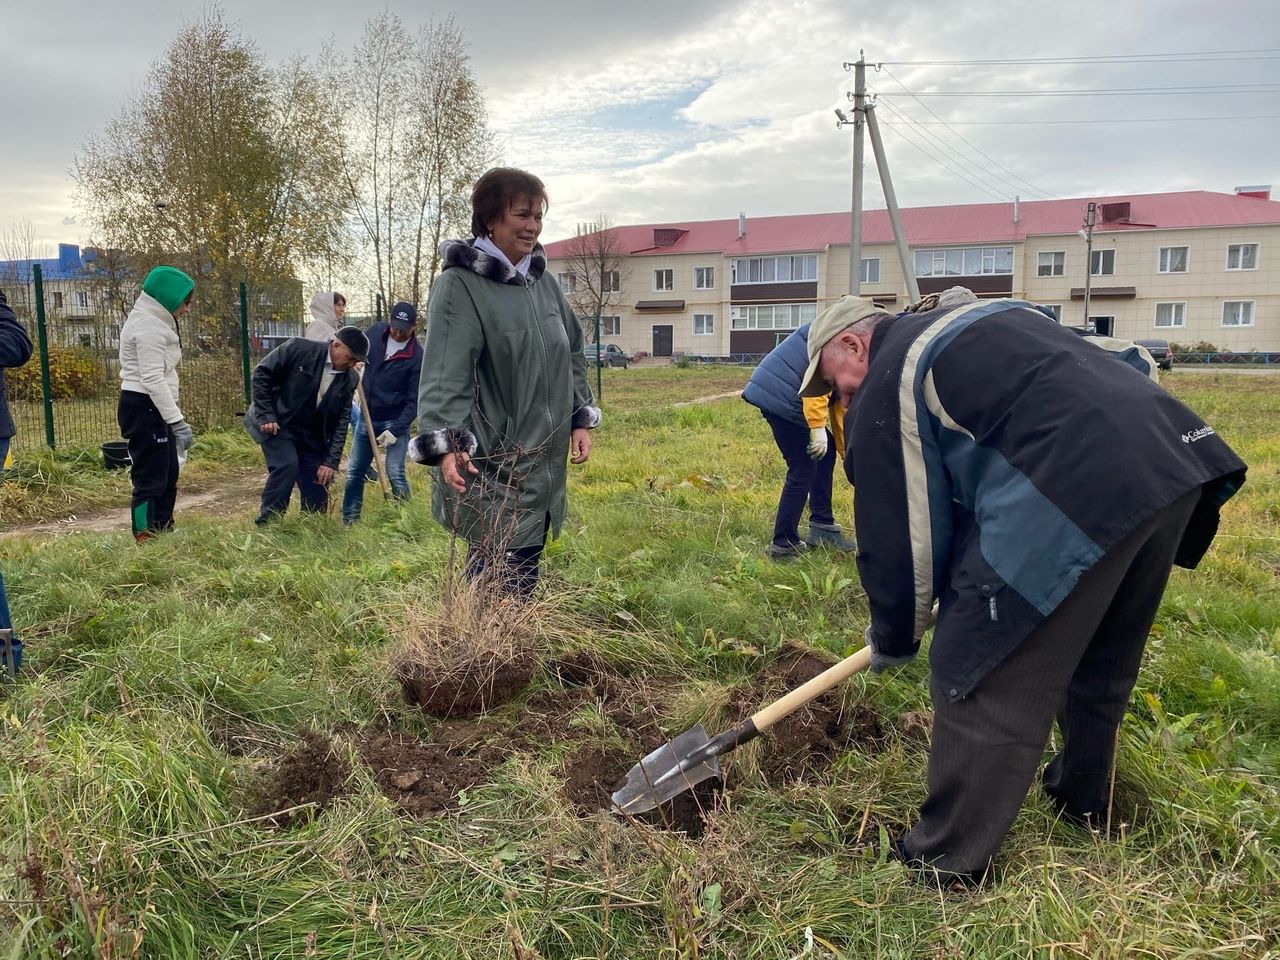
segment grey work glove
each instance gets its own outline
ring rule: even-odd
[[[895,657],[878,653],[873,638],[872,630],[869,625],[864,632],[864,640],[867,646],[871,648],[872,652],[869,668],[872,673],[880,673],[887,669],[902,666],[912,661],[916,657],[915,653]]]
[[[378,447],[384,449],[393,445],[397,442],[398,437],[389,430],[385,430],[376,437],[376,443]]]
[[[806,448],[808,456],[812,459],[821,460],[826,455],[828,447],[827,427],[823,426],[810,429],[810,441]]]
[[[170,425],[179,454],[185,453],[193,445],[194,439],[192,428],[184,419]]]

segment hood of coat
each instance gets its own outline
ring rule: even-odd
[[[540,243],[535,245],[531,254],[527,281],[514,267],[483,251],[476,248],[474,240],[444,240],[438,248],[445,268],[459,268],[468,270],[495,282],[522,286],[536,282],[545,271],[547,262],[544,249]]]
[[[336,331],[341,325],[338,320],[334,303],[334,291],[322,291],[316,293],[313,297],[310,304],[310,313],[315,320],[329,325]]]

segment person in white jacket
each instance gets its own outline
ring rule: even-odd
[[[193,434],[178,405],[179,393],[178,367],[182,354],[177,319],[189,309],[195,282],[181,270],[161,265],[146,275],[141,292],[121,330],[119,353],[121,391],[117,416],[122,436],[127,440],[131,463],[132,495],[131,508],[132,532],[139,543],[172,526],[180,457],[193,443]]]
[[[313,319],[304,330],[304,339],[326,342],[333,340],[338,329],[343,326],[346,307],[346,299],[342,294],[335,291],[321,291],[314,294],[309,308]]]

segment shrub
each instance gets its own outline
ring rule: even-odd
[[[100,358],[81,348],[50,346],[49,351],[49,369],[53,400],[87,399],[98,396],[105,385],[105,370]],[[38,401],[42,399],[41,369],[38,357],[34,356],[25,366],[5,372],[12,396],[15,400]]]

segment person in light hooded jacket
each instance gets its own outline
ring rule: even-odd
[[[326,342],[334,339],[338,329],[342,327],[347,305],[345,296],[335,291],[321,291],[314,295],[309,307],[313,319],[304,330],[304,339]]]
[[[193,442],[192,432],[179,407],[179,383],[178,366],[183,354],[177,320],[189,309],[195,283],[187,274],[173,267],[157,266],[147,275],[140,294],[121,330],[119,350],[121,389],[117,415],[121,434],[128,442],[132,482],[131,525],[135,540],[142,541],[172,527],[180,459]]]

